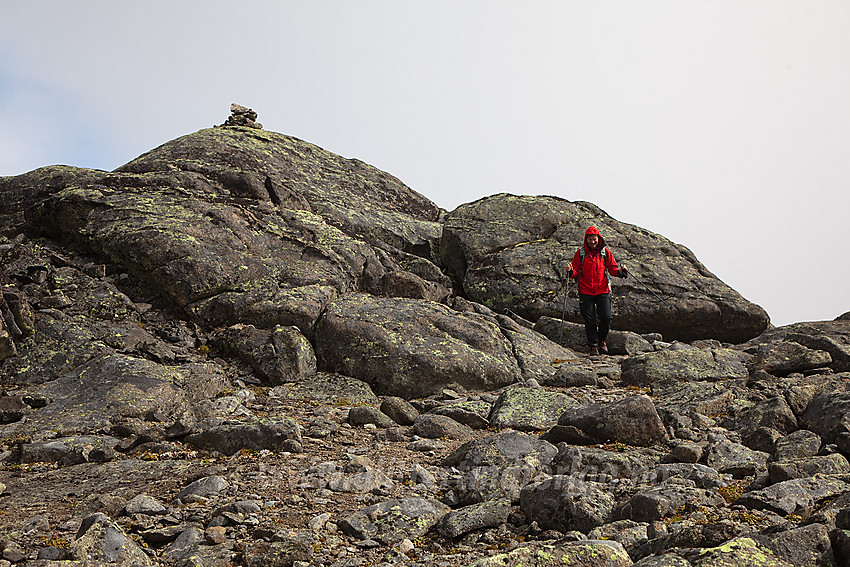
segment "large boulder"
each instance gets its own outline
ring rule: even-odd
[[[0,234],[14,235],[20,232],[27,226],[26,212],[41,200],[55,192],[72,185],[82,185],[99,180],[103,175],[102,171],[62,165],[55,165],[40,168],[17,176],[0,177],[0,194],[3,204],[0,208]]]
[[[826,351],[810,349],[798,343],[791,341],[783,341],[762,344],[758,347],[751,365],[753,370],[763,370],[768,373],[777,376],[785,376],[794,372],[802,372],[813,369],[828,366],[832,361],[830,354]]]
[[[224,128],[199,131],[165,144],[113,172],[54,167],[0,180],[0,199],[7,228],[45,235],[90,252],[147,284],[203,325],[224,326],[243,322],[263,328],[296,324],[307,337],[321,310],[338,294],[361,289],[391,295],[412,294],[432,298],[446,298],[449,281],[431,260],[442,229],[438,221],[443,211],[394,177],[356,160],[348,160],[295,138],[255,129]]]
[[[806,428],[820,435],[824,442],[829,443],[837,442],[840,438],[850,436],[850,392],[846,387],[839,390],[828,390],[820,393],[813,397],[802,416],[801,421]],[[843,378],[850,378],[849,374],[844,374]]]
[[[319,369],[344,374],[366,381],[377,394],[395,395],[407,398],[431,395],[450,385],[475,390],[492,390],[512,383],[522,376],[510,342],[496,325],[483,316],[457,312],[444,305],[421,300],[401,298],[382,298],[367,294],[347,294],[331,304],[317,325],[315,346]]]
[[[250,365],[264,381],[267,385],[278,385],[288,382],[300,381],[316,375],[316,363],[315,354],[311,345],[296,326],[287,327],[277,326],[273,329],[258,329],[253,326],[237,324],[226,329],[216,335],[215,342],[220,349]]]
[[[640,354],[625,359],[622,364],[622,380],[628,384],[643,386],[652,386],[659,383],[671,382],[717,381],[731,379],[746,379],[749,374],[738,353],[730,349],[697,349],[675,350],[674,349]]]
[[[47,429],[71,432],[95,432],[123,419],[154,419],[161,422],[175,421],[188,412],[192,412],[199,402],[215,397],[229,382],[219,366],[213,363],[194,363],[177,366],[166,366],[148,360],[116,354],[97,358],[34,390],[51,403],[31,413],[21,431],[36,431]]]
[[[850,320],[840,318],[833,321],[804,322],[771,329],[739,346],[757,356],[756,361],[760,359],[760,352],[771,353],[783,341],[794,343],[806,348],[783,346],[782,349],[793,349],[793,358],[800,359],[793,362],[793,371],[800,371],[827,365],[836,372],[850,371]],[[785,368],[778,368],[776,374],[781,375]]]
[[[232,128],[202,130],[166,143],[121,167],[116,171],[140,174],[179,172],[205,189],[226,197],[255,199],[291,209],[309,210],[328,219],[347,233],[365,235],[400,249],[427,249],[440,231],[438,220],[441,210],[431,201],[407,187],[398,179],[359,160],[344,158],[296,138],[263,130]]]
[[[134,278],[147,281],[159,294],[193,315],[202,324],[222,325],[243,322],[262,327],[280,325],[302,325],[307,333],[313,321],[303,313],[317,313],[333,294],[327,290],[352,291],[379,279],[384,270],[372,247],[343,233],[309,211],[268,208],[259,203],[216,199],[214,195],[184,195],[156,187],[133,188],[98,185],[83,187],[71,187],[54,194],[29,213],[33,224],[52,238],[79,241],[80,245],[100,252],[108,262],[119,266]]]
[[[555,475],[546,480],[528,485],[521,491],[520,502],[521,511],[531,520],[536,521],[543,529],[554,529],[564,532],[575,530],[585,533],[608,522],[615,503],[614,497],[604,491],[602,486],[588,483],[570,476]]]
[[[564,304],[564,267],[583,241],[584,232],[589,224],[598,226],[619,263],[626,264],[637,277],[613,283],[614,327],[641,332],[659,332],[669,339],[691,340],[701,338],[713,338],[730,342],[744,342],[767,329],[769,318],[762,308],[749,302],[706,269],[687,248],[636,226],[619,222],[594,205],[584,202],[572,202],[553,197],[539,197],[499,194],[462,205],[447,215],[441,245],[442,260],[448,271],[469,298],[499,310],[509,309],[533,320],[545,315],[560,318]],[[567,319],[581,323],[577,300],[567,301]]]
[[[573,361],[578,360],[574,352],[568,348],[564,348],[542,333],[525,327],[505,316],[500,315],[493,317],[492,321],[499,326],[504,334],[511,343],[524,380],[534,379],[541,383],[545,383],[557,379],[559,361]]]
[[[443,461],[443,465],[457,468],[462,474],[456,481],[451,492],[459,502],[469,504],[491,500],[507,499],[514,502],[519,500],[521,490],[547,469],[557,451],[555,446],[534,436],[525,434],[512,430],[506,430],[498,434],[468,442],[449,454]]]
[[[584,433],[587,437],[596,442],[619,442],[633,445],[646,446],[668,440],[667,432],[650,397],[645,395],[634,395],[615,402],[591,404],[569,408],[559,418],[558,425],[562,427],[573,427]]]

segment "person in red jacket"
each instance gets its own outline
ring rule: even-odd
[[[608,350],[606,342],[613,316],[610,299],[610,288],[608,273],[614,276],[625,278],[628,274],[626,266],[618,266],[611,252],[605,245],[603,237],[595,226],[591,226],[586,230],[583,247],[576,251],[572,262],[568,262],[566,267],[569,279],[578,279],[578,285],[580,304],[580,312],[584,320],[589,351],[592,356],[601,353],[607,354]],[[597,316],[600,321],[597,328]]]

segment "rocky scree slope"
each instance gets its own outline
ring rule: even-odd
[[[565,565],[842,565],[847,559],[850,430],[846,416],[850,330],[846,319],[766,330],[767,316],[711,275],[684,247],[611,218],[592,205],[544,197],[493,196],[446,213],[387,174],[290,137],[253,128],[209,129],[169,142],[111,173],[56,165],[0,181],[2,280],[0,347],[0,459],[0,547],[5,563],[163,565],[542,565],[556,558]],[[577,353],[583,342],[580,324],[558,320],[564,292],[557,272],[589,223],[600,226],[614,249],[665,301],[626,281],[614,283],[619,327],[610,337],[612,355],[592,358]]]

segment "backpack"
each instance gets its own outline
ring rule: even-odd
[[[606,274],[607,272],[607,255],[608,251],[607,247],[603,247],[603,248],[600,254],[603,260],[603,263],[606,267]],[[585,250],[583,245],[579,250],[580,258],[583,261],[585,257]]]

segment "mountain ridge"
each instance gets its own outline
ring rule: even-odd
[[[846,556],[850,502],[850,431],[846,419],[850,324],[846,319],[769,328],[768,314],[712,275],[688,249],[650,231],[612,218],[593,204],[557,198],[496,194],[446,212],[393,176],[291,137],[246,126],[209,128],[168,142],[111,172],[54,165],[0,181],[0,491],[3,558],[14,564],[269,565],[343,567],[366,564],[506,565],[558,555],[566,565],[586,565],[581,557],[607,552],[616,565],[833,565]],[[615,322],[608,356],[587,356],[573,288],[566,288],[562,270],[589,222],[599,225],[614,252],[639,277],[614,282]]]

